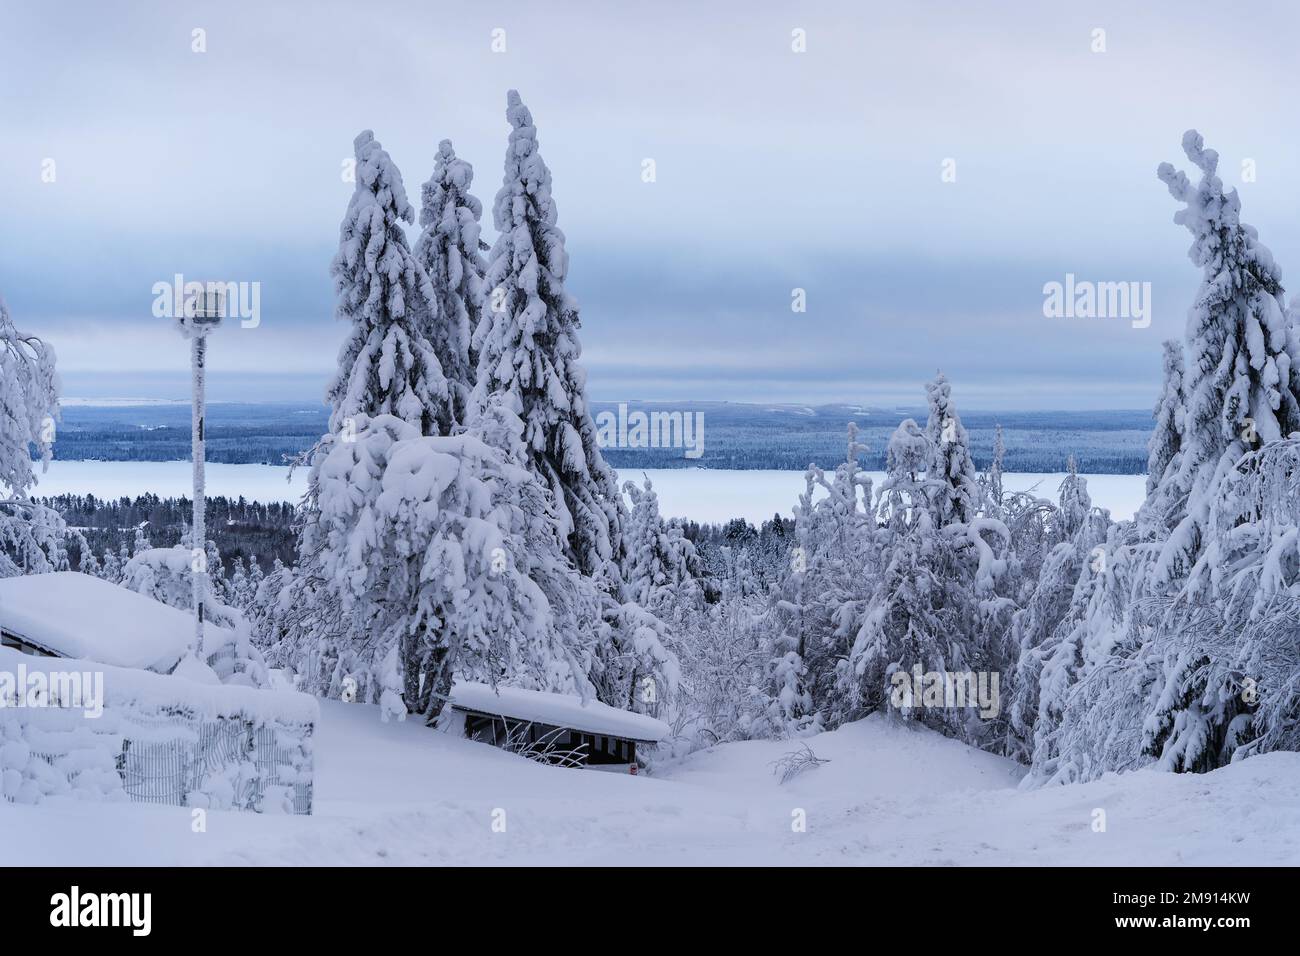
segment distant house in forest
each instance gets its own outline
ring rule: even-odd
[[[548,764],[636,773],[638,745],[655,745],[669,735],[669,726],[651,716],[621,710],[593,700],[585,703],[576,696],[458,681],[450,695],[450,709],[457,720],[463,719],[464,735],[470,739],[491,744]]]

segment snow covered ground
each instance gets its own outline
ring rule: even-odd
[[[681,469],[647,470],[627,469],[620,473],[620,481],[641,481],[644,474],[654,482],[663,515],[717,523],[740,517],[757,524],[779,513],[788,517],[805,485],[802,471]],[[189,496],[191,488],[191,465],[186,461],[152,462],[54,461],[36,489],[36,495],[91,494],[106,498],[130,497],[151,492],[164,497]],[[211,463],[206,466],[208,496],[244,497],[252,501],[297,501],[306,489],[307,468],[296,469],[290,481],[287,466]],[[1089,475],[1087,484],[1095,505],[1110,509],[1114,519],[1130,518],[1145,497],[1145,475]],[[1003,477],[1007,491],[1033,490],[1038,495],[1054,499],[1064,474],[1009,473]],[[872,472],[872,480],[878,486],[884,474]]]
[[[326,701],[316,739],[316,812],[311,818],[214,811],[207,815],[206,832],[195,832],[190,810],[133,804],[0,805],[0,854],[8,864],[554,864],[958,864],[1279,865],[1300,859],[1300,753],[1272,753],[1202,776],[1143,772],[1031,793],[1014,790],[1022,768],[928,731],[901,728],[874,717],[810,739],[814,752],[831,761],[782,785],[772,773],[771,762],[797,746],[789,742],[758,741],[721,745],[642,777],[544,767],[490,747],[428,730],[415,723],[381,724],[374,707]],[[1105,833],[1092,829],[1097,809],[1106,811]],[[802,810],[807,831],[795,832]]]

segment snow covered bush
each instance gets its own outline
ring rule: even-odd
[[[204,603],[206,618],[219,632],[205,632],[205,643],[201,657],[221,682],[259,687],[267,684],[266,662],[262,653],[254,644],[252,627],[246,615],[237,608],[223,603],[210,593]],[[193,555],[190,548],[179,545],[172,548],[140,548],[123,567],[121,585],[178,609],[193,610]],[[211,640],[218,633],[222,636],[219,644]],[[215,554],[215,546],[209,542],[210,549]]]
[[[680,640],[683,693],[671,719],[675,741],[684,742],[686,751],[728,740],[780,735],[784,724],[772,720],[769,676],[772,653],[770,630],[773,626],[767,596],[752,568],[748,548],[728,548],[723,550],[724,571],[717,577],[718,597]]]

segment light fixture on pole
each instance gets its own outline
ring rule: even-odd
[[[192,445],[193,507],[191,564],[195,618],[195,629],[190,654],[198,660],[202,652],[204,623],[208,591],[208,580],[206,550],[204,457],[205,453],[205,370],[206,336],[219,326],[224,315],[225,293],[220,284],[186,283],[182,301],[177,311],[176,321],[181,332],[191,342],[192,399]]]

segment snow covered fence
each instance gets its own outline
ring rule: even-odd
[[[0,792],[7,802],[29,804],[70,799],[148,802],[181,806],[309,814],[312,806],[312,735],[319,711],[315,699],[300,693],[194,682],[185,679],[64,658],[35,657],[0,647],[0,673],[24,674],[23,686],[0,704]],[[102,674],[102,698],[93,710],[53,698],[49,691],[67,671]]]

